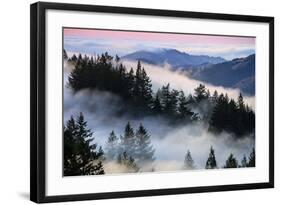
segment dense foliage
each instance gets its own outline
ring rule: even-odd
[[[87,123],[84,119],[83,113],[80,113],[76,120],[72,117],[68,120],[64,129],[64,176],[85,175],[91,175],[104,174],[104,171],[102,163],[104,153],[101,147],[97,151],[97,144],[93,142],[94,138],[91,130],[87,129]]]
[[[85,88],[111,92],[121,97],[125,102],[127,106],[126,113],[131,113],[137,115],[162,115],[174,123],[186,123],[199,120],[205,120],[209,125],[209,130],[215,132],[228,131],[226,132],[234,133],[237,138],[253,132],[255,128],[255,113],[249,106],[245,104],[241,93],[237,100],[229,99],[228,94],[220,94],[216,91],[211,95],[209,90],[202,83],[195,89],[193,95],[186,96],[183,91],[170,88],[169,84],[162,86],[155,94],[152,90],[152,84],[150,79],[140,61],[137,62],[136,72],[133,68],[128,69],[123,65],[118,56],[114,58],[106,53],[95,58],[86,56],[82,57],[81,53],[78,56],[74,55],[67,60],[75,65],[75,69],[70,73],[68,81],[69,86],[76,92]],[[197,113],[193,112],[197,109]]]

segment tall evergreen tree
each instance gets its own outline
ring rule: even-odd
[[[141,88],[142,92],[142,95],[141,95],[144,101],[144,104],[148,109],[152,102],[152,86],[151,81],[146,72],[144,68],[143,67],[141,72],[142,82],[142,90]]]
[[[217,90],[215,90],[212,96],[212,102],[215,103],[217,102],[218,98],[218,94]]]
[[[193,114],[194,114],[188,106],[189,103],[188,102],[187,98],[185,96],[183,91],[180,91],[179,93],[179,97],[178,99],[179,103],[178,107],[178,111],[180,118],[185,119],[186,119],[190,120]]]
[[[217,168],[217,164],[215,154],[215,152],[212,146],[211,145],[209,156],[206,162],[205,168],[208,169],[213,169]]]
[[[117,159],[116,158],[119,152],[119,143],[118,138],[115,134],[113,130],[112,131],[109,136],[106,143],[105,147],[106,153],[106,159],[111,160]]]
[[[221,131],[225,128],[226,124],[225,117],[226,119],[227,108],[228,104],[227,100],[223,94],[219,94],[221,95],[219,96],[216,104],[213,110],[209,124],[211,125],[211,130],[217,131]]]
[[[170,106],[169,111],[170,113],[176,115],[174,114],[179,114],[177,113],[178,103],[178,99],[179,91],[175,90],[177,89],[172,89],[171,93]]]
[[[137,104],[141,109],[141,107],[145,108],[149,108],[152,102],[152,86],[151,81],[146,73],[146,71],[142,67],[140,61],[138,61],[137,66],[136,72],[134,85],[133,92],[133,96],[135,104]]]
[[[160,114],[162,113],[162,109],[163,109],[160,101],[159,92],[157,92],[155,97],[153,101],[152,108],[152,112],[153,110],[156,114]]]
[[[121,143],[120,141],[121,145],[122,152],[126,152],[127,155],[133,157],[135,156],[136,144],[136,140],[134,131],[129,122],[128,122],[126,126],[125,127],[124,134],[125,135],[120,137]]]
[[[172,96],[171,98],[170,84],[165,85],[167,86],[162,86],[161,91],[161,97],[164,113],[166,113],[167,114],[172,112],[172,107],[171,100]]]
[[[224,168],[237,168],[238,167],[238,163],[236,159],[233,155],[232,153],[231,153],[225,163]]]
[[[184,163],[184,168],[187,169],[194,169],[195,167],[193,158],[192,158],[190,150],[187,150],[187,152],[185,156]]]
[[[68,56],[66,51],[65,50],[64,48],[63,50],[63,58],[64,60],[68,60]]]
[[[200,83],[198,87],[194,89],[194,97],[197,102],[201,102],[203,100],[208,98],[208,95],[205,85],[201,84]]]
[[[154,161],[154,153],[155,151],[151,143],[150,136],[147,131],[141,123],[136,133],[136,143],[135,158],[138,164],[142,164]]]
[[[255,167],[255,148],[253,148],[251,153],[250,154],[249,158],[248,159],[248,167]]]
[[[72,116],[69,121],[67,121],[64,131],[64,176],[85,175],[100,174],[104,174],[104,171],[102,161],[103,152],[101,152],[102,148],[98,151],[96,150],[97,146],[97,143],[92,143],[94,139],[92,131],[89,129],[87,129],[87,123],[84,119],[83,113],[80,113],[75,122]]]

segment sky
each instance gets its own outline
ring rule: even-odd
[[[255,53],[255,37],[222,36],[208,35],[163,33],[147,32],[122,31],[90,29],[82,29],[64,28],[64,47],[67,52],[78,53],[78,52],[91,55],[99,54],[107,51],[111,56],[116,54],[120,56],[126,55],[133,52],[141,50],[146,50],[150,51],[162,49],[176,49],[180,51],[195,55],[200,55],[219,56],[225,58],[226,60],[230,60],[234,58],[244,57],[249,55]]]

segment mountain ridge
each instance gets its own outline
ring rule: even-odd
[[[185,67],[204,64],[206,63],[210,63],[214,64],[223,62],[227,61],[224,58],[220,57],[216,57],[205,55],[194,55],[184,52],[179,51],[175,49],[160,49],[162,50],[154,51],[150,51],[142,50],[131,53],[121,57],[121,59],[126,60],[139,60],[146,63],[157,65],[162,65],[166,63],[170,64],[173,67]]]

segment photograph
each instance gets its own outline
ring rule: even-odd
[[[194,171],[207,172],[213,169],[250,169],[255,167],[255,104],[256,36],[239,36],[192,33],[179,33],[152,31],[118,30],[94,28],[62,27],[62,33],[63,85],[63,123],[62,127],[63,139],[63,176],[140,174],[166,172],[190,172]]]

